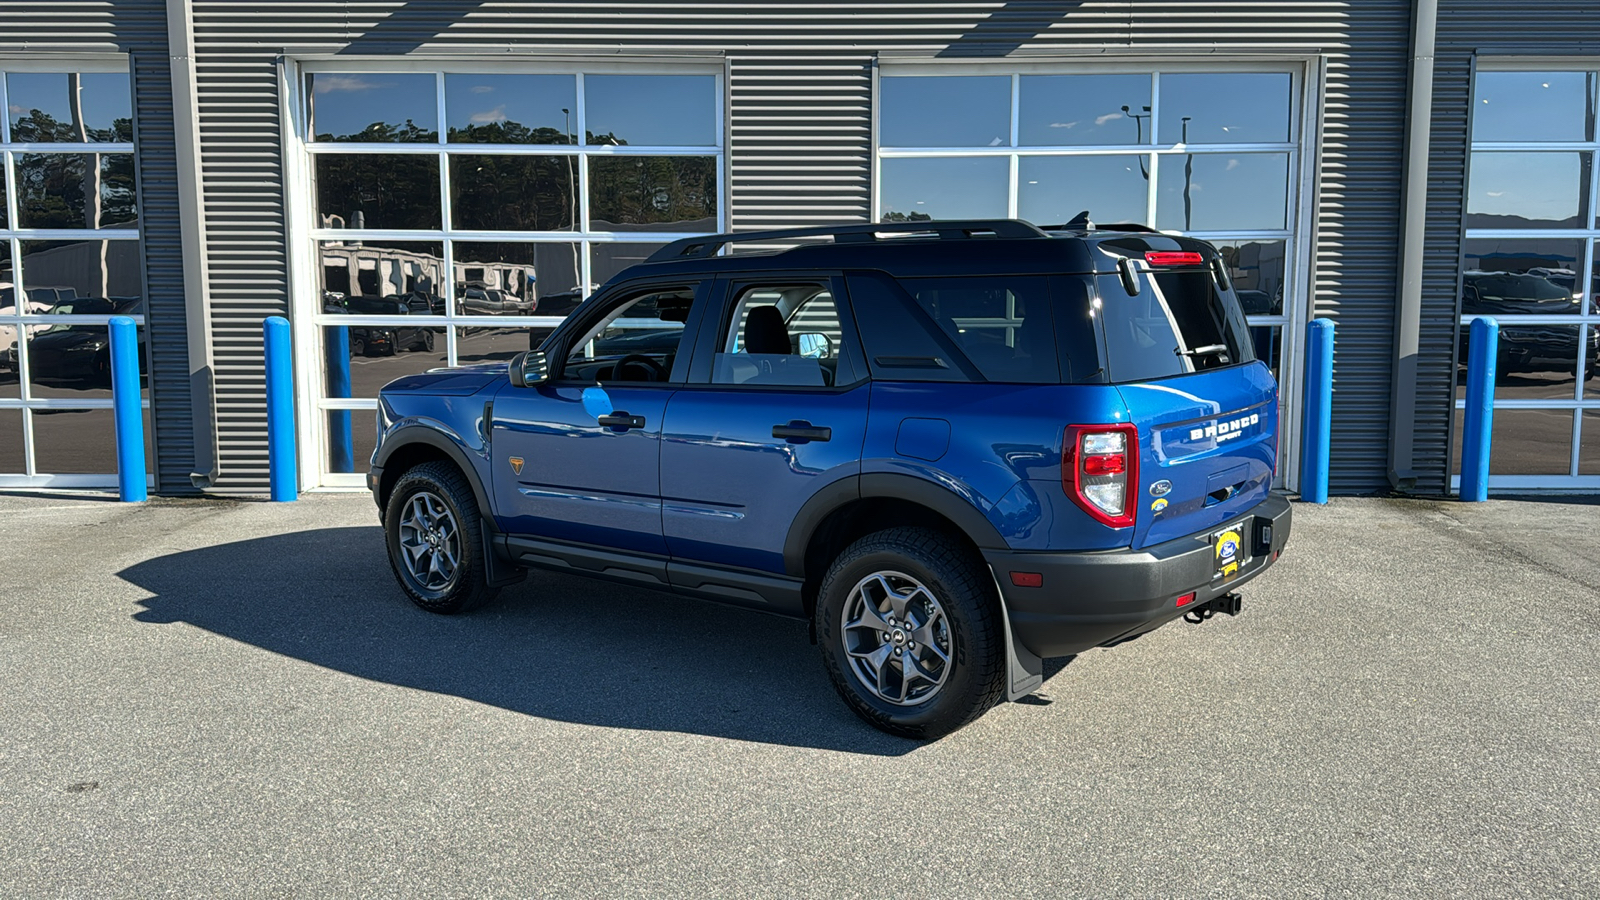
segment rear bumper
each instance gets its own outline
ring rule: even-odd
[[[1244,536],[1251,558],[1227,581],[1215,577],[1215,554],[1210,531],[1138,550],[1045,553],[994,551],[984,553],[1004,595],[1013,632],[1025,647],[1042,658],[1065,656],[1125,640],[1153,629],[1210,600],[1234,590],[1270,567],[1284,548],[1291,529],[1292,509],[1284,495],[1275,494],[1228,522],[1247,521]],[[1014,586],[1010,576],[1013,571],[1042,574],[1042,586],[1030,588]],[[1175,605],[1177,597],[1195,591],[1195,599],[1181,608]]]

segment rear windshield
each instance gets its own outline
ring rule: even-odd
[[[1061,381],[1051,309],[1048,278],[1041,276],[993,276],[945,278],[900,278],[899,284],[946,334],[986,379],[993,382],[1055,384]]]
[[[1130,382],[1185,374],[1255,361],[1241,307],[1232,295],[1220,292],[1209,270],[1180,270],[1140,276],[1141,292],[1131,297],[1123,290],[1121,279],[1115,275],[1099,277],[1107,361],[1113,382]]]

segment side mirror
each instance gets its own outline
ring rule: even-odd
[[[820,333],[803,333],[798,335],[797,342],[798,354],[804,358],[815,359],[829,358],[832,354],[832,347],[831,340],[827,335]]]
[[[511,359],[508,369],[509,380],[516,388],[534,386],[544,383],[549,377],[547,356],[543,350],[530,350],[518,354]]]

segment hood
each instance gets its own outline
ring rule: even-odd
[[[416,374],[404,376],[385,385],[382,390],[385,394],[402,393],[461,396],[471,395],[490,385],[506,380],[507,365],[504,361],[486,364],[449,368],[439,368]]]
[[[96,329],[88,329],[70,328],[66,330],[42,333],[32,338],[29,344],[44,349],[65,350],[83,345],[104,344],[108,342],[108,334],[104,328]]]

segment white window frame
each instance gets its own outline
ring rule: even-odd
[[[1595,253],[1600,252],[1600,210],[1595,205],[1600,202],[1600,124],[1588,142],[1474,142],[1471,138],[1472,116],[1469,112],[1463,195],[1462,254],[1458,262],[1456,298],[1459,304],[1465,268],[1465,242],[1471,240],[1579,240],[1583,249],[1578,285],[1588,293],[1596,275]],[[1489,229],[1465,227],[1466,190],[1470,184],[1472,154],[1479,151],[1576,151],[1590,154],[1587,215],[1589,228],[1571,229]],[[1499,319],[1502,327],[1509,323],[1519,325],[1579,325],[1579,352],[1572,400],[1495,399],[1493,409],[1571,410],[1572,424],[1569,469],[1566,475],[1489,475],[1490,489],[1547,493],[1573,492],[1590,493],[1600,488],[1600,474],[1579,474],[1585,410],[1600,414],[1600,397],[1584,399],[1584,388],[1587,376],[1585,353],[1589,334],[1600,328],[1600,312],[1575,315],[1531,315]],[[1469,98],[1476,98],[1476,75],[1481,72],[1594,72],[1600,81],[1600,57],[1484,57],[1474,58]],[[1460,448],[1451,447],[1449,482],[1452,494],[1459,492],[1461,479],[1458,471]],[[1452,418],[1465,410],[1465,398],[1454,398]],[[1458,325],[1465,328],[1477,315],[1459,315]],[[1453,420],[1449,440],[1455,442]]]
[[[1148,158],[1147,221],[1155,223],[1159,195],[1159,157],[1206,153],[1265,153],[1288,154],[1286,228],[1276,230],[1175,232],[1215,243],[1285,241],[1284,300],[1282,314],[1247,316],[1250,326],[1279,328],[1280,421],[1278,483],[1297,490],[1301,431],[1304,332],[1313,301],[1312,278],[1317,150],[1321,69],[1318,58],[1298,56],[1255,56],[1226,60],[1120,58],[1113,60],[979,61],[884,57],[874,69],[872,89],[872,221],[881,220],[881,163],[883,159],[945,157],[1009,157],[1008,217],[1017,217],[1019,161],[1024,156],[1142,155]],[[1176,141],[1141,144],[1047,146],[1019,145],[1020,78],[1027,75],[1147,75],[1151,77],[1151,129],[1157,129],[1160,115],[1159,74],[1247,74],[1252,72],[1290,75],[1289,141],[1273,143],[1184,144]],[[1012,78],[1010,144],[996,147],[889,148],[880,146],[881,77],[1008,75]]]
[[[666,243],[704,232],[628,231],[602,232],[590,227],[588,161],[595,156],[666,156],[715,157],[718,189],[717,231],[728,232],[730,198],[726,101],[726,63],[723,59],[647,58],[600,61],[526,57],[515,61],[460,58],[318,56],[284,58],[279,67],[285,154],[285,200],[290,226],[290,281],[296,356],[301,360],[296,378],[301,489],[366,490],[365,473],[328,473],[327,412],[334,410],[376,410],[377,399],[326,397],[322,374],[322,325],[402,325],[444,327],[446,360],[452,366],[457,359],[457,326],[485,326],[484,317],[461,315],[455,298],[453,242],[536,243],[576,244],[579,252],[579,285],[586,291],[593,283],[591,246],[609,243]],[[576,157],[579,165],[579,217],[576,230],[559,232],[465,231],[451,227],[448,153]],[[437,156],[440,168],[441,228],[428,230],[326,229],[317,226],[311,189],[312,158],[320,153]],[[307,75],[325,72],[417,73],[434,74],[439,132],[437,143],[350,144],[306,142],[309,97],[304,94]],[[323,314],[317,242],[328,240],[441,242],[445,315],[380,316]],[[695,146],[630,145],[621,147],[582,144],[586,130],[585,75],[713,75],[715,144]],[[576,91],[573,131],[580,143],[547,145],[449,143],[445,109],[444,75],[457,73],[507,75],[575,75]],[[564,316],[494,316],[494,327],[556,327]]]
[[[137,108],[134,78],[127,54],[58,54],[31,52],[25,57],[0,57],[0,142],[6,202],[4,226],[19,226],[14,161],[16,154],[41,151],[92,154],[125,154],[134,156],[136,169],[138,158],[136,142],[48,143],[11,143],[7,73],[40,73],[121,74],[129,77],[130,105],[137,139]],[[19,347],[26,339],[26,327],[58,324],[107,325],[110,315],[25,315],[22,275],[21,241],[30,240],[131,240],[140,242],[142,295],[148,300],[147,278],[142,261],[143,236],[141,227],[94,229],[30,229],[0,226],[0,251],[10,256],[17,315],[0,316],[0,325],[15,328]],[[25,471],[21,473],[0,473],[0,488],[44,489],[63,488],[75,489],[114,488],[118,485],[114,450],[106,448],[109,473],[59,474],[38,471],[32,413],[22,412]],[[30,371],[26,352],[19,354],[19,397],[0,399],[0,410],[113,409],[112,398],[30,398]],[[139,210],[143,211],[143,179],[136,180]],[[140,330],[146,327],[145,315],[132,316]],[[154,474],[146,473],[146,487],[155,487]],[[152,408],[149,397],[140,400],[144,411]],[[146,463],[154,468],[156,461],[152,456]]]

